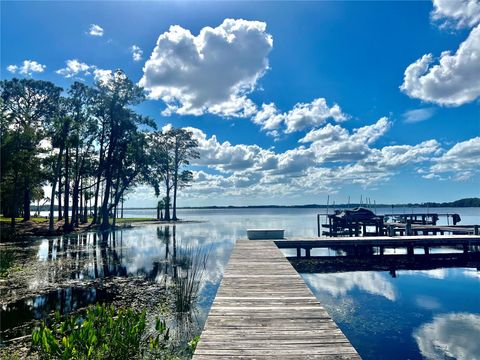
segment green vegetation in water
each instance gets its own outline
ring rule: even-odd
[[[53,323],[49,326],[44,323],[32,333],[32,348],[38,351],[41,359],[138,359],[149,358],[178,359],[191,356],[198,341],[197,337],[189,342],[187,349],[174,349],[170,342],[170,332],[164,321],[157,318],[155,322],[155,331],[147,331],[147,319],[145,311],[137,311],[130,308],[115,310],[114,306],[96,305],[88,308],[84,316],[67,316],[63,321],[57,312]]]
[[[10,250],[3,250],[1,251],[0,252],[0,278],[5,278],[9,275],[8,274],[14,271],[19,271],[21,267],[15,266],[14,265],[15,260],[14,253],[14,252]]]

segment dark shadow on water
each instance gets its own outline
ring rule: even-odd
[[[108,302],[116,295],[109,292],[105,289],[74,287],[69,288],[57,289],[41,295],[18,300],[3,307],[0,315],[0,319],[2,335],[2,341],[19,335],[18,332],[10,330],[23,324],[28,323],[32,320],[38,320],[46,318],[57,310],[61,314],[67,314],[76,310],[98,302]]]
[[[382,256],[378,255],[366,256],[320,256],[307,258],[303,257],[288,257],[289,261],[299,273],[328,273],[358,271],[389,271],[393,278],[397,270],[430,270],[440,268],[455,268],[459,267],[480,269],[480,252],[475,252],[471,253],[444,253],[425,255],[388,255]]]

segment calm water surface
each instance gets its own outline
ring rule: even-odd
[[[480,359],[480,272],[473,268],[441,268],[427,271],[396,271],[396,278],[383,271],[364,271],[309,274],[302,274],[309,287],[365,359]],[[93,233],[71,237],[45,238],[35,245],[34,262],[58,262],[68,255],[69,246],[81,247],[83,260],[71,269],[71,279],[84,280],[113,276],[138,276],[159,282],[171,275],[171,257],[197,249],[208,249],[209,254],[201,280],[197,308],[197,334],[203,326],[219,285],[235,240],[246,236],[246,228],[284,228],[286,237],[316,236],[316,214],[324,209],[220,209],[216,210],[179,210],[179,217],[203,222],[171,226],[149,225],[118,231],[102,245],[98,235]],[[56,295],[48,294],[19,303],[3,306],[2,324],[21,313],[37,318],[45,315],[55,301]],[[462,216],[462,224],[480,223],[480,209],[444,209],[430,210],[437,213],[456,212]],[[126,210],[125,217],[154,217],[154,210]],[[92,292],[88,294],[69,294],[83,305],[86,297],[93,302],[97,296],[101,299],[104,294]],[[26,286],[39,287],[50,281],[48,274],[39,274]],[[392,209],[377,209],[377,213],[388,212]],[[54,300],[48,301],[50,295]]]

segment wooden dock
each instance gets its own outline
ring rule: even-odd
[[[310,251],[315,248],[350,248],[356,251],[367,248],[378,247],[381,249],[388,248],[406,248],[410,254],[414,254],[414,248],[424,248],[427,254],[429,249],[433,247],[452,246],[459,246],[463,247],[465,253],[469,252],[471,247],[476,247],[480,246],[480,235],[432,235],[430,236],[397,236],[393,237],[383,236],[361,237],[337,237],[289,239],[275,240],[275,244],[280,248],[286,248],[297,249],[297,256],[301,257],[301,250],[304,250],[306,257],[310,257]]]
[[[301,277],[278,248],[273,241],[263,240],[259,241],[237,240],[222,281],[195,352],[193,359],[197,360],[212,359],[360,359],[358,353],[308,288]]]

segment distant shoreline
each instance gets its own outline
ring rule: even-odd
[[[480,199],[475,199],[479,201],[474,201],[467,203],[458,203],[457,201],[450,203],[434,203],[412,204],[361,204],[357,203],[351,204],[332,204],[328,205],[316,204],[294,205],[258,205],[236,206],[209,206],[187,207],[178,207],[178,209],[187,209],[185,210],[194,209],[256,209],[279,208],[285,208],[287,209],[292,208],[307,209],[311,208],[315,209],[336,208],[348,208],[361,207],[359,206],[370,208],[374,207],[378,208],[447,208],[476,207],[480,207]],[[155,210],[156,208],[147,207],[143,208],[130,207],[123,210]]]
[[[253,209],[282,208],[290,209],[294,208],[305,209],[313,208],[311,209],[336,208],[352,208],[356,207],[379,208],[424,208],[467,207],[480,207],[480,198],[467,198],[449,202],[444,202],[440,203],[434,202],[417,203],[397,204],[362,204],[358,203],[344,204],[315,204],[293,205],[256,205],[234,206],[207,206],[185,207],[177,207],[177,209],[191,210],[198,209]],[[156,210],[156,207],[124,207],[124,210]],[[48,206],[42,206],[39,211],[48,211]],[[37,208],[32,205],[33,210]],[[54,211],[57,211],[56,206]]]

